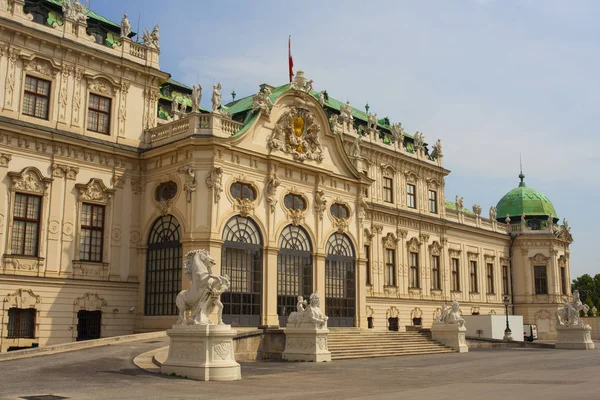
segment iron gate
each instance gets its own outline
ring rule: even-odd
[[[356,279],[354,250],[348,237],[344,234],[336,233],[329,238],[326,249],[327,254],[325,269],[325,313],[329,316],[328,325],[332,327],[352,327],[355,325],[356,305]]]
[[[279,246],[277,270],[277,311],[279,318],[279,325],[282,327],[286,326],[287,319],[291,312],[296,311],[297,297],[300,295],[307,297],[312,293],[313,283],[313,270],[311,242],[303,228],[296,226],[288,225],[282,232],[279,241]]]
[[[102,311],[92,311],[80,310],[77,314],[78,321],[77,326],[77,336],[76,341],[82,341],[87,340],[96,339],[100,338],[101,332],[101,321]]]
[[[230,289],[221,295],[221,301],[224,307],[223,312],[223,321],[234,326],[260,326],[262,295],[262,272],[263,266],[262,247],[262,240],[258,229],[252,220],[239,216],[230,219],[224,228],[223,235],[224,242],[222,252],[221,274],[230,276]]]
[[[177,315],[177,308],[175,303],[176,297],[181,289],[182,279],[182,246],[180,242],[180,225],[176,218],[171,215],[166,215],[157,219],[151,228],[147,245],[145,291],[145,315],[153,316],[158,315]]]

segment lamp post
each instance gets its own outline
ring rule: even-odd
[[[508,296],[504,296],[503,301],[505,307],[506,323],[506,327],[504,332],[504,336],[503,340],[508,341],[509,341],[513,340],[511,331],[509,325],[508,311],[508,307],[510,302],[510,300]]]

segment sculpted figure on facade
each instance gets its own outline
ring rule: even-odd
[[[310,301],[308,307],[303,308],[306,303],[299,295],[298,300],[297,311],[290,314],[287,324],[297,328],[307,327],[321,329],[327,328],[328,317],[324,315],[320,309],[320,300],[319,295],[315,292],[310,295]]]
[[[421,132],[417,131],[414,135],[413,137],[414,139],[414,147],[416,151],[420,150],[424,148],[424,142],[425,138],[423,134]]]
[[[212,105],[212,111],[213,113],[217,111],[221,105],[222,98],[222,94],[220,92],[222,88],[220,81],[217,85],[213,85],[213,90],[211,99]]]
[[[401,123],[396,123],[391,126],[391,130],[392,140],[401,148],[403,148],[404,138],[404,130]]]
[[[267,141],[267,146],[270,151],[279,150],[291,154],[296,161],[312,160],[318,162],[322,162],[324,158],[321,142],[319,138],[321,127],[316,120],[315,116],[308,110],[293,107],[279,119],[272,134]]]
[[[435,160],[439,159],[443,157],[442,146],[441,141],[439,138],[434,145],[432,147],[432,151],[431,158]]]
[[[597,315],[598,310],[597,309],[594,305],[591,310],[592,314],[592,317],[596,317]]]
[[[228,290],[230,286],[230,282],[228,276],[219,276],[212,273],[211,267],[215,265],[215,261],[206,250],[194,250],[187,253],[184,257],[184,271],[185,275],[190,281],[190,288],[182,291],[176,296],[176,303],[179,313],[179,318],[176,324],[184,324],[193,325],[200,324],[204,325],[212,323],[209,318],[210,313],[216,308],[218,309],[218,325],[224,324],[222,318],[223,305],[220,300],[221,294]],[[187,310],[191,312],[190,318],[186,321],[185,314]]]
[[[495,221],[497,216],[497,211],[496,207],[492,206],[491,205],[489,212],[489,216],[490,220]]]
[[[120,37],[123,38],[128,38],[131,32],[131,27],[127,14],[124,14],[124,15],[121,22],[120,28]]]
[[[361,156],[361,143],[362,135],[359,133],[354,140],[354,141],[352,145],[350,153],[353,158],[360,158]]]
[[[156,24],[153,29],[151,33],[146,29],[144,29],[144,32],[142,38],[145,46],[154,48],[158,51],[160,52],[160,46],[159,41],[160,37],[158,29],[160,25]]]
[[[458,198],[460,197],[457,195],[456,194],[455,200],[456,208],[458,212],[462,212],[463,211],[464,201],[463,197]]]
[[[187,182],[185,182],[183,188],[186,194],[186,200],[191,203],[191,197],[193,192],[195,192],[197,186],[196,181],[196,171],[192,166],[186,165],[179,170],[185,173],[188,177]]]
[[[377,114],[369,114],[367,120],[367,129],[370,130],[376,130],[378,125]]]
[[[579,314],[580,311],[585,311],[586,306],[589,309],[588,305],[584,305],[580,299],[579,291],[575,290],[573,293],[573,297],[572,301],[565,300],[564,307],[556,312],[557,324],[563,326],[584,326],[584,322],[580,319]]]
[[[276,189],[280,186],[281,182],[277,175],[276,170],[276,165],[270,165],[266,183],[265,188],[267,201],[271,208],[271,212],[275,212],[275,207],[278,201],[276,194]]]
[[[319,104],[323,107],[325,106],[325,100],[326,102],[325,95],[325,91],[320,91],[318,95],[318,100]]]
[[[206,177],[206,184],[209,189],[212,188],[214,192],[214,202],[216,203],[220,200],[221,194],[223,190],[222,182],[223,168],[221,167],[213,167]]]
[[[192,96],[191,101],[192,99],[192,112],[198,112],[202,96],[202,87],[199,83],[197,86],[193,84]]]
[[[269,96],[271,95],[271,91],[268,87],[264,87],[259,90],[253,97],[252,111],[256,111],[261,112],[268,116],[271,112],[272,107],[274,105]]]
[[[359,205],[358,210],[359,208],[358,217],[359,215],[359,220],[364,220],[364,219],[366,216],[368,205],[365,200],[365,197],[361,196],[359,200]]]
[[[82,4],[77,0],[64,0],[62,4],[63,15],[67,18],[74,20],[78,22],[86,22],[88,15],[89,11],[87,8],[88,3]]]
[[[339,115],[333,113],[329,119],[330,127],[332,132],[335,132],[336,127],[339,125]]]
[[[478,217],[480,217],[481,216],[482,208],[480,205],[476,204],[474,204],[472,208],[473,209],[473,213]]]
[[[290,86],[291,89],[302,91],[310,94],[313,88],[313,80],[306,80],[305,74],[303,70],[298,70]]]
[[[449,308],[446,304],[442,304],[441,311],[441,315],[435,319],[434,324],[456,324],[463,328],[465,322],[460,313],[460,306],[458,302],[454,300]]]
[[[352,108],[348,100],[346,103],[340,106],[340,118],[339,118],[344,126],[345,126],[349,131],[352,126],[354,118],[353,117],[352,112]]]
[[[176,114],[174,113],[179,111],[179,108],[178,99],[176,95],[173,95],[173,97],[171,103],[171,110],[173,113],[174,116]]]
[[[320,220],[322,220],[324,211],[326,210],[326,207],[327,201],[325,197],[325,191],[321,189],[316,191],[315,196],[315,211],[318,215]]]

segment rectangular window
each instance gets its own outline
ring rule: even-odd
[[[80,260],[85,261],[102,262],[103,239],[104,231],[104,206],[82,203],[81,220]]]
[[[429,212],[433,213],[437,213],[437,192],[432,190],[428,190],[429,208]]]
[[[502,265],[502,288],[503,290],[502,294],[504,295],[508,295],[509,293],[509,283],[508,266],[504,265],[503,267]]]
[[[440,261],[440,257],[438,256],[432,256],[431,261],[431,273],[432,279],[431,283],[432,283],[431,289],[436,290],[441,290],[440,270],[439,265]]]
[[[385,286],[396,286],[395,275],[395,250],[391,249],[385,249],[386,257],[385,280]]]
[[[110,126],[110,121],[111,99],[93,94],[89,94],[89,98],[88,113],[87,130],[109,135],[110,134],[109,130]]]
[[[10,308],[8,311],[8,338],[24,338],[31,339],[35,338],[35,324],[36,310],[32,308],[27,309],[15,308]]]
[[[561,294],[566,295],[567,293],[567,285],[566,272],[566,268],[564,267],[560,267],[560,271],[561,287]]]
[[[470,292],[473,293],[477,293],[478,291],[478,281],[477,266],[477,262],[475,261],[470,261]]]
[[[411,252],[409,255],[410,261],[410,288],[418,288],[420,287],[419,282],[419,272],[418,253]]]
[[[535,294],[548,294],[547,285],[547,271],[546,266],[534,266],[535,288]]]
[[[415,193],[416,189],[415,185],[409,184],[407,184],[407,206],[410,208],[416,208],[416,198]]]
[[[393,203],[393,182],[392,178],[387,177],[383,177],[383,200],[386,202]]]
[[[489,263],[487,265],[487,293],[489,294],[493,294],[495,293],[494,282],[494,269],[493,264]]]
[[[370,246],[368,245],[364,245],[364,250],[366,261],[366,282],[367,284],[371,284],[371,272],[370,253]]]
[[[38,249],[41,197],[38,196],[16,193],[13,214],[13,226],[11,246],[11,250],[12,254],[17,255],[31,256],[38,257]]]
[[[42,119],[48,120],[49,106],[49,102],[51,82],[30,76],[26,76],[25,82],[23,106],[23,114]]]
[[[459,263],[459,259],[455,258],[452,258],[452,262],[451,281],[452,291],[460,291],[460,284]]]

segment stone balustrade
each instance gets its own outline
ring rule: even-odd
[[[214,113],[206,114],[195,112],[184,115],[185,116],[175,121],[168,122],[157,127],[148,130],[146,142],[153,147],[176,141],[194,135],[207,135],[221,137],[230,137],[239,131],[244,125],[241,123],[228,119],[219,114]]]

